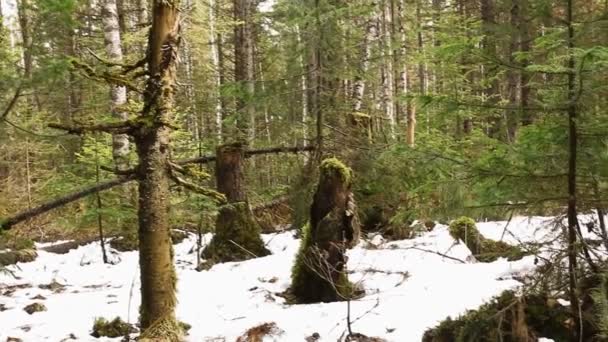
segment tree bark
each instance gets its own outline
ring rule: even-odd
[[[205,249],[202,256],[212,264],[216,262],[238,261],[271,254],[265,247],[260,235],[261,230],[253,215],[246,196],[243,166],[245,155],[245,145],[238,143],[220,145],[216,151],[216,165],[215,169],[217,186],[218,191],[226,196],[227,204],[220,207],[216,221],[215,234],[211,242]]]
[[[386,2],[391,0],[382,0],[380,9],[381,19],[381,30],[382,34],[381,45],[382,65],[382,77],[383,99],[383,104],[385,115],[389,125],[389,130],[391,138],[395,138],[395,115],[394,110],[395,106],[394,95],[394,78],[393,59],[392,55],[393,53],[391,29],[392,23],[391,25],[390,4]]]
[[[533,111],[527,110],[529,105],[531,92],[530,83],[531,80],[530,75],[525,69],[530,63],[528,59],[524,58],[521,64],[522,69],[519,80],[520,84],[520,101],[522,126],[526,126],[532,124],[534,119],[533,115]],[[520,6],[520,14],[519,18],[520,22],[519,29],[520,27],[520,50],[524,55],[529,53],[531,40],[530,27],[528,20],[528,15],[529,7],[528,0],[519,0]]]
[[[507,87],[508,105],[509,109],[505,110],[505,116],[507,127],[506,137],[508,143],[512,143],[515,138],[519,121],[517,108],[518,106],[518,85],[517,72],[514,68],[510,68],[506,71],[507,75]],[[521,24],[519,2],[516,0],[511,2],[510,17],[511,30],[510,35],[510,39],[508,51],[508,61],[510,65],[516,65],[515,54],[518,50],[520,35],[519,25]]]
[[[139,256],[141,280],[141,295],[140,322],[143,332],[142,337],[152,340],[177,341],[181,333],[177,325],[175,317],[176,295],[176,275],[173,263],[172,245],[170,236],[168,211],[169,185],[169,124],[173,108],[176,83],[176,69],[179,39],[179,1],[154,0],[152,25],[149,36],[148,59],[148,69],[150,76],[146,85],[144,107],[140,118],[150,123],[141,127],[134,135],[139,161],[138,174],[139,196]]]
[[[496,25],[495,0],[480,0],[481,31],[482,35],[481,46],[484,54],[487,59],[496,58],[497,53],[496,46]],[[494,105],[498,102],[499,96],[499,89],[498,80],[492,64],[488,65],[482,64],[481,69],[482,79],[485,79],[489,85],[482,90],[482,101],[490,106]],[[490,110],[488,134],[491,137],[504,139],[504,131],[502,114],[494,113]]]
[[[568,48],[567,52],[569,56],[567,63],[568,72],[567,81],[567,98],[568,104],[567,108],[568,122],[568,202],[567,208],[568,232],[568,245],[567,249],[568,261],[569,291],[570,305],[575,335],[574,341],[578,341],[581,334],[580,313],[580,304],[577,285],[578,272],[577,261],[577,229],[578,225],[577,210],[577,186],[576,182],[577,162],[577,134],[576,119],[577,115],[576,102],[576,75],[574,55],[574,45],[573,0],[566,0],[566,18],[568,36],[567,40]]]
[[[234,30],[234,63],[235,81],[240,91],[236,99],[237,138],[247,137],[252,141],[255,137],[255,108],[251,104],[254,91],[253,58],[253,16],[255,9],[252,0],[234,0],[234,19],[236,23]]]
[[[301,245],[292,272],[292,281],[290,291],[298,303],[328,302],[352,299],[357,294],[354,285],[349,282],[346,272],[346,261],[345,250],[358,242],[360,228],[353,196],[351,191],[352,171],[338,160],[333,158],[324,160],[320,166],[320,173],[318,185],[310,209],[310,222],[304,229]]]
[[[221,36],[216,32],[216,28],[217,14],[216,16],[217,7],[216,0],[209,0],[208,4],[209,18],[209,36],[211,51],[211,57],[214,71],[215,91],[215,115],[216,133],[217,141],[221,143],[222,141],[223,116],[224,106],[222,99],[221,89],[223,84],[223,79],[222,70],[223,66],[221,62],[220,53]]]
[[[110,62],[119,63],[123,63],[123,55],[118,14],[118,9],[116,0],[105,0],[103,5],[102,14],[102,20],[104,31],[104,40],[106,53]],[[129,155],[129,138],[127,134],[112,134],[112,153],[116,170],[123,171],[129,169],[128,153]],[[119,121],[124,121],[128,119],[128,114],[122,107],[126,104],[127,98],[127,92],[125,86],[110,85],[110,104],[112,116]]]
[[[407,39],[405,13],[405,0],[398,0],[397,7],[397,16],[400,46],[399,51],[399,59],[402,63],[399,67],[398,85],[399,93],[406,98],[405,101],[406,137],[406,143],[410,146],[414,146],[415,142],[416,114],[412,102],[407,96],[409,95],[411,82],[408,70],[408,63],[407,59],[408,55],[407,46]]]
[[[373,15],[367,20],[366,31],[362,45],[360,73],[355,78],[353,88],[353,110],[355,113],[360,112],[363,106],[363,98],[364,96],[366,83],[364,78],[369,68],[371,53],[371,46],[378,36],[378,18],[376,5],[373,10]],[[356,116],[351,119],[356,119]]]

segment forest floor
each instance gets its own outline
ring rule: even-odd
[[[455,244],[445,225],[438,225],[432,230],[414,239],[388,242],[377,234],[348,252],[349,278],[354,282],[360,282],[366,292],[366,296],[351,303],[352,331],[399,342],[420,341],[424,331],[449,315],[454,316],[476,307],[504,290],[518,287],[521,283],[515,279],[534,270],[534,255],[512,262],[502,259],[489,263],[477,263],[464,243]],[[246,261],[219,264],[207,271],[196,272],[195,235],[175,245],[175,263],[179,274],[177,319],[192,325],[187,341],[234,341],[249,329],[264,323],[276,323],[273,335],[263,341],[303,341],[314,334],[321,341],[335,341],[347,332],[347,306],[346,302],[305,305],[287,305],[280,295],[290,285],[290,271],[300,242],[291,231],[262,236],[273,255]],[[0,342],[12,336],[27,341],[58,341],[74,339],[82,341],[117,341],[121,339],[95,338],[90,335],[95,317],[111,319],[118,315],[127,322],[136,322],[140,300],[138,259],[137,252],[110,252],[115,265],[102,263],[99,243],[91,243],[61,255],[40,251],[37,260],[10,267],[14,275],[0,275]],[[556,235],[554,218],[531,217],[517,217],[508,222],[487,222],[478,224],[479,231],[486,237],[513,243],[550,240]],[[29,315],[22,308],[35,302],[44,304],[47,310]],[[210,241],[211,235],[206,234],[203,241]]]

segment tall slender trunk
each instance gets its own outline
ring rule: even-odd
[[[309,111],[308,88],[306,68],[304,64],[304,57],[301,53],[298,56],[298,61],[301,71],[300,84],[302,95],[301,101],[302,103],[301,117],[302,131],[302,144],[305,145],[308,143],[308,127],[307,123],[308,121]],[[296,26],[296,36],[298,44],[298,49],[302,51],[302,46],[301,33],[298,26]]]
[[[529,105],[531,91],[530,84],[531,79],[529,73],[524,70],[530,63],[528,59],[524,58],[521,63],[522,71],[521,71],[519,80],[520,84],[520,102],[522,126],[530,125],[534,121],[533,112],[527,109]],[[529,8],[528,0],[520,0],[520,17],[519,15],[520,23],[520,49],[524,57],[530,50],[531,37],[530,30],[530,26],[528,22],[528,14]]]
[[[30,5],[28,0],[17,0],[17,14],[19,23],[22,46],[22,60],[24,71],[24,78],[28,79],[31,78],[32,70],[33,59],[32,48],[32,39],[30,23],[31,16],[30,11]]]
[[[177,340],[176,336],[167,337],[152,328],[165,322],[175,326],[175,305],[176,276],[173,264],[172,246],[169,231],[168,201],[169,195],[169,179],[168,168],[170,148],[168,123],[171,121],[176,83],[176,71],[179,37],[179,1],[154,0],[152,26],[150,31],[148,53],[148,71],[150,75],[146,85],[144,107],[141,118],[151,124],[142,126],[134,135],[140,163],[138,169],[139,203],[138,215],[139,221],[139,249],[141,280],[141,297],[140,322],[143,331],[151,327],[148,337],[152,339]]]
[[[213,66],[216,91],[215,92],[215,113],[216,133],[217,141],[222,142],[222,124],[224,107],[223,107],[221,91],[222,83],[222,66],[220,62],[220,52],[219,46],[221,38],[216,32],[216,17],[217,5],[215,0],[208,0],[209,22],[209,36],[211,51],[211,57]]]
[[[196,92],[194,85],[194,70],[192,52],[189,42],[186,39],[181,50],[182,54],[181,60],[183,61],[186,79],[185,91],[186,95],[186,101],[188,105],[187,116],[187,128],[191,135],[199,140],[200,140],[199,132],[204,131],[198,127],[204,124],[204,120],[199,120],[199,117],[197,113]],[[188,11],[187,16],[188,18],[192,16],[192,0],[184,0],[184,10]],[[191,23],[190,20],[182,20],[182,31],[187,31]]]
[[[314,34],[314,40],[312,37],[306,42],[308,55],[307,69],[308,87],[308,93],[307,97],[309,101],[309,106],[311,114],[315,116],[316,124],[316,134],[317,154],[320,158],[320,153],[323,140],[322,132],[323,130],[323,111],[321,107],[322,77],[322,70],[321,51],[317,43],[323,40],[323,31],[319,11],[319,0],[314,0],[315,16],[314,27],[310,29]]]
[[[495,0],[480,0],[481,31],[482,35],[481,46],[484,54],[486,58],[491,59],[496,57],[496,46],[495,37],[496,25]],[[498,101],[499,92],[498,81],[496,77],[496,73],[490,64],[490,68],[486,68],[486,65],[481,64],[481,77],[487,81],[489,85],[482,90],[482,101],[490,106],[495,105]],[[488,130],[489,136],[497,138],[502,138],[503,124],[502,115],[495,113],[490,108],[489,126]]]
[[[507,85],[508,107],[504,113],[507,125],[507,135],[506,133],[507,142],[512,143],[514,140],[516,135],[517,127],[519,121],[517,108],[518,96],[518,86],[517,71],[513,68],[509,68],[507,71]],[[515,54],[518,50],[520,35],[519,25],[521,24],[519,1],[512,1],[510,12],[510,22],[511,26],[510,39],[508,51],[508,61],[510,65],[516,65]]]
[[[378,38],[378,17],[377,13],[378,9],[374,5],[373,15],[367,20],[366,31],[362,45],[360,73],[355,78],[353,86],[353,110],[355,115],[362,110],[363,104],[363,99],[366,85],[365,76],[369,69],[372,47],[373,42]],[[353,120],[357,118],[353,116]]]
[[[394,83],[393,56],[392,58],[393,51],[392,44],[391,25],[390,4],[387,3],[388,0],[382,0],[380,11],[381,15],[381,30],[382,34],[381,47],[381,52],[384,58],[382,59],[383,101],[385,116],[389,123],[389,129],[391,138],[395,138],[395,125],[394,102]]]
[[[106,53],[110,61],[116,63],[122,63],[123,57],[118,12],[118,8],[116,0],[104,0],[102,12],[102,20],[104,32],[104,40]],[[116,170],[125,170],[129,168],[128,156],[129,152],[129,138],[127,134],[113,134],[112,139],[112,153]],[[128,114],[122,107],[126,104],[127,98],[126,88],[122,86],[110,85],[110,91],[111,111],[114,118],[123,121],[128,119]]]
[[[236,99],[236,114],[238,136],[246,136],[252,141],[255,137],[255,108],[251,105],[254,89],[253,76],[253,15],[255,8],[250,0],[234,0],[233,7],[236,25],[234,29],[234,65],[235,81],[240,91]]]
[[[424,55],[424,39],[422,29],[422,20],[421,7],[420,2],[417,2],[416,12],[417,36],[417,45],[419,54]],[[427,80],[428,82],[426,65],[424,63],[421,57],[421,60],[418,64],[419,95],[422,96],[426,95],[428,87]],[[427,127],[427,131],[430,127],[430,120],[428,112],[427,113],[426,121]]]
[[[569,71],[567,79],[567,98],[568,104],[567,108],[568,122],[568,207],[567,211],[568,229],[568,265],[569,287],[570,307],[575,330],[575,342],[582,338],[581,331],[582,327],[579,320],[580,316],[580,306],[577,287],[577,228],[578,224],[577,213],[577,186],[576,182],[577,162],[577,131],[576,122],[577,112],[576,87],[577,77],[575,69],[574,50],[573,4],[573,0],[566,0],[566,12],[568,55],[567,67]]]
[[[410,146],[414,146],[415,140],[416,114],[412,102],[408,97],[410,90],[410,75],[408,69],[408,62],[407,39],[405,13],[405,0],[398,0],[397,12],[398,18],[398,26],[400,46],[399,58],[402,64],[399,67],[398,87],[399,91],[405,98],[405,105],[406,133],[406,143]]]
[[[470,16],[472,11],[468,5],[467,0],[458,0],[458,9],[459,13],[463,18],[468,19]],[[464,135],[468,135],[472,132],[473,128],[473,119],[469,113],[464,118],[462,124],[462,130]],[[463,67],[462,72],[465,76],[467,80],[467,84],[471,89],[475,83],[474,73],[470,71],[465,67]],[[463,57],[462,65],[467,65],[468,63],[467,57]],[[467,38],[470,38],[469,30],[467,30]]]

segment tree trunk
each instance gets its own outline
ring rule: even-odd
[[[568,246],[567,250],[568,260],[569,294],[572,319],[574,323],[575,341],[579,340],[581,326],[580,321],[580,304],[577,285],[578,272],[577,261],[577,229],[578,225],[577,210],[577,188],[576,183],[577,161],[577,134],[576,119],[577,115],[576,102],[576,75],[574,55],[574,38],[573,7],[572,0],[566,0],[567,23],[568,35],[568,53],[569,55],[567,63],[568,72],[567,83],[567,98],[568,104],[567,108],[568,122],[568,207],[567,211],[568,229]]]
[[[148,57],[148,69],[150,76],[146,84],[144,108],[141,119],[150,123],[141,127],[134,135],[140,163],[138,169],[139,203],[138,215],[139,221],[139,256],[141,279],[141,295],[140,322],[143,333],[142,337],[157,341],[178,341],[180,333],[175,317],[176,295],[176,275],[173,263],[173,256],[169,225],[169,177],[168,170],[170,149],[169,142],[169,128],[166,124],[171,121],[176,83],[176,71],[179,37],[179,1],[154,0],[153,19],[149,38]]]
[[[481,0],[480,7],[482,40],[481,41],[482,49],[486,59],[496,58],[496,47],[495,36],[496,27],[495,0]],[[481,67],[482,80],[483,78],[489,85],[482,90],[482,101],[490,106],[494,106],[498,101],[499,93],[499,89],[497,77],[492,65],[488,68],[484,63]],[[493,108],[488,110],[490,115],[489,120],[488,136],[496,138],[503,138],[503,134],[504,129],[503,124],[502,115],[494,112]]]
[[[255,108],[251,105],[254,89],[253,76],[253,15],[255,8],[252,0],[234,0],[234,18],[236,25],[234,29],[234,63],[235,81],[240,91],[236,98],[237,138],[247,137],[252,141],[255,137]]]
[[[398,85],[399,93],[406,97],[405,102],[406,136],[406,143],[410,146],[414,146],[415,142],[416,114],[412,102],[407,96],[409,95],[410,87],[410,76],[408,70],[408,63],[407,59],[408,55],[407,46],[407,41],[405,13],[405,0],[398,0],[397,9],[400,49],[399,58],[402,64],[399,67],[399,80]]]
[[[416,12],[416,20],[418,32],[417,35],[417,44],[418,50],[421,55],[424,54],[424,39],[422,31],[422,19],[421,12],[420,3],[417,3]],[[425,64],[421,60],[418,64],[418,71],[419,91],[419,95],[422,96],[426,95],[427,91],[427,72]],[[429,125],[430,121],[427,113],[427,119],[426,117],[427,125],[427,130],[429,129]]]
[[[358,242],[360,228],[353,196],[351,191],[352,171],[338,160],[333,158],[325,160],[321,163],[319,181],[310,210],[310,222],[304,229],[301,245],[292,272],[292,282],[290,290],[296,301],[300,303],[328,302],[352,299],[356,295],[354,285],[349,282],[346,271],[346,261],[345,250]]]
[[[377,28],[378,22],[378,17],[376,13],[377,9],[373,8],[374,14],[368,19],[366,27],[366,33],[362,44],[362,48],[360,73],[355,78],[353,88],[353,110],[355,113],[360,112],[363,106],[363,98],[364,96],[366,83],[364,78],[369,68],[371,53],[371,47],[372,43],[378,36]]]
[[[208,4],[209,18],[209,36],[211,51],[211,56],[214,72],[214,79],[216,88],[215,91],[215,113],[216,133],[217,141],[221,143],[222,139],[222,129],[223,113],[224,107],[222,101],[221,89],[222,85],[222,65],[220,62],[220,46],[219,46],[221,38],[216,32],[216,15],[217,5],[215,0],[209,0]]]
[[[517,71],[513,68],[509,68],[507,71],[507,83],[508,109],[505,110],[505,116],[507,127],[506,137],[508,143],[512,143],[515,138],[519,120],[518,117],[517,105],[518,86]],[[508,61],[510,65],[516,65],[515,54],[518,50],[520,34],[520,30],[518,28],[521,22],[519,4],[517,0],[511,2],[510,17],[511,28],[508,55]]]
[[[215,236],[203,252],[203,256],[211,265],[216,262],[239,261],[271,254],[265,247],[260,235],[261,230],[252,213],[246,196],[243,166],[245,155],[245,146],[240,143],[220,145],[216,151],[216,164],[215,171],[217,186],[217,191],[225,195],[228,203],[220,207],[216,222]]]
[[[393,52],[392,44],[391,25],[390,4],[387,4],[387,0],[382,0],[380,9],[381,17],[381,27],[382,37],[381,44],[382,62],[383,105],[386,118],[389,124],[389,129],[391,138],[395,138],[395,124],[394,101],[394,74],[392,54]]]
[[[302,94],[301,100],[302,114],[301,118],[302,130],[302,144],[304,145],[308,144],[308,119],[309,113],[308,92],[307,88],[308,86],[307,79],[306,68],[304,64],[304,58],[302,54],[298,54],[298,60],[302,74],[300,78],[300,83]],[[298,48],[301,49],[301,33],[298,27],[296,25],[296,33],[298,44]]]
[[[530,63],[528,59],[524,58],[521,64],[522,71],[521,71],[519,80],[520,84],[520,102],[522,126],[531,125],[534,119],[532,111],[528,110],[530,99],[531,90],[530,85],[531,78],[529,73],[525,69]],[[529,53],[531,40],[530,29],[528,18],[529,5],[527,0],[520,0],[520,14],[519,18],[520,22],[520,50],[524,55]]]
[[[104,29],[104,41],[106,53],[108,56],[108,60],[114,63],[123,63],[123,55],[118,14],[118,9],[116,0],[105,0],[103,5],[102,16],[102,21]],[[123,171],[129,169],[129,163],[128,159],[129,151],[129,138],[127,134],[113,134],[112,139],[112,153],[116,170]],[[126,88],[122,86],[110,85],[111,112],[114,118],[120,121],[124,121],[128,119],[128,113],[121,107],[126,104],[127,98]]]

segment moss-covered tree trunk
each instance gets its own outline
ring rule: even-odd
[[[148,53],[148,69],[150,76],[146,85],[144,109],[140,119],[145,123],[133,134],[140,163],[138,169],[139,201],[139,249],[141,280],[141,295],[140,320],[143,338],[156,341],[175,341],[179,339],[179,332],[175,318],[174,310],[176,305],[176,276],[173,264],[173,254],[170,236],[168,210],[169,196],[169,123],[173,108],[176,77],[177,50],[179,39],[179,1],[154,0],[152,27],[150,31]]]
[[[319,180],[310,210],[310,223],[305,227],[301,245],[292,272],[292,280],[291,291],[297,302],[304,303],[338,301],[352,298],[354,293],[354,287],[347,279],[345,250],[355,244],[358,240],[360,229],[353,196],[351,191],[352,171],[336,159],[332,158],[324,160],[321,164]]]
[[[203,252],[203,257],[212,262],[238,261],[268,255],[269,251],[265,247],[260,235],[261,229],[254,217],[247,200],[243,170],[245,146],[241,143],[220,145],[216,152],[216,174],[217,190],[226,196],[227,203],[218,208],[219,212],[216,221],[215,235],[210,243]]]

